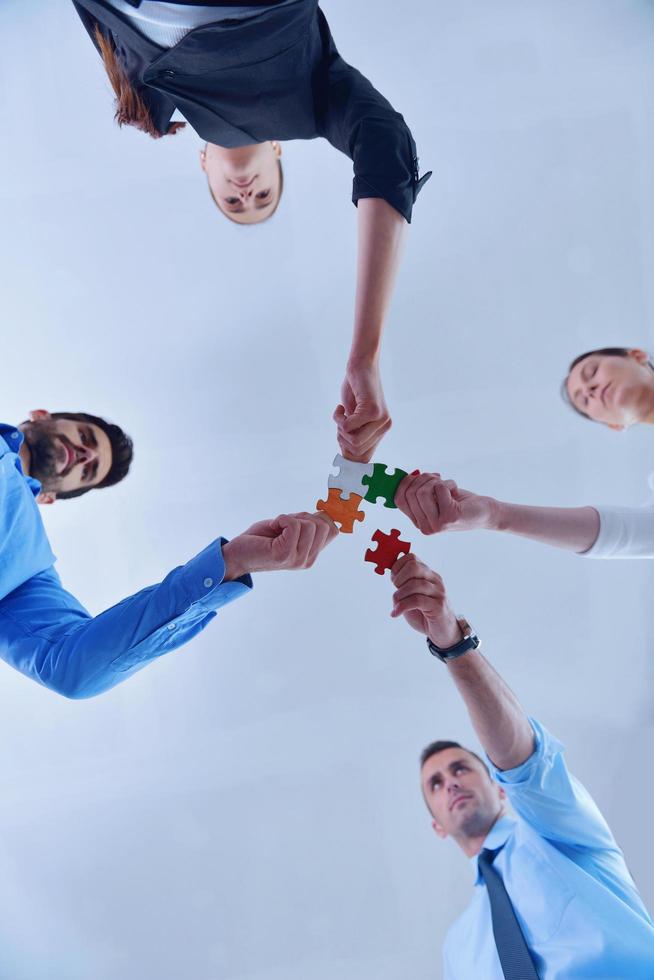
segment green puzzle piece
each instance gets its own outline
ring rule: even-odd
[[[395,469],[392,473],[388,472],[385,464],[379,464],[375,463],[372,476],[363,475],[361,482],[369,488],[364,499],[375,504],[380,496],[386,500],[384,506],[390,508],[396,508],[394,500],[395,494],[400,483],[407,473],[400,469]]]

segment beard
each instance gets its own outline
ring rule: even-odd
[[[35,422],[28,422],[24,424],[22,431],[30,453],[30,476],[39,481],[44,491],[56,490],[59,480],[56,468],[57,458],[57,450],[55,442],[56,428],[56,422],[46,419]]]
[[[489,809],[480,804],[471,812],[465,816],[460,825],[459,832],[462,836],[470,838],[476,838],[485,836],[497,818],[497,813],[493,812]]]

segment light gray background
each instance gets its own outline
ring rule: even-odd
[[[398,513],[369,508],[365,525],[336,542],[311,572],[257,577],[254,594],[227,608],[202,636],[96,701],[67,703],[1,664],[0,977],[15,980],[424,980],[439,977],[441,940],[471,891],[471,871],[454,845],[434,838],[418,792],[416,754],[433,737],[473,738],[445,669],[428,657],[420,636],[389,617],[391,585],[361,559],[374,529],[397,526],[444,576],[454,603],[482,633],[487,654],[530,709],[567,743],[569,763],[592,791],[615,831],[647,901],[654,903],[654,864],[649,852],[652,806],[652,569],[647,562],[591,562],[518,540],[483,533],[421,540]],[[4,2],[0,10],[2,147],[0,161],[3,419],[18,423],[31,408],[88,409],[122,422],[137,442],[133,473],[122,486],[53,507],[44,515],[65,584],[95,612],[161,577],[221,533],[230,537],[258,518],[312,506],[324,492],[335,445],[331,413],[337,401],[352,323],[356,213],[349,201],[351,163],[320,141],[285,145],[286,192],[275,219],[256,229],[236,228],[214,211],[196,163],[200,142],[192,131],[160,142],[114,127],[108,83],[71,4]],[[383,375],[394,424],[376,458],[405,467],[437,468],[471,489],[533,504],[643,503],[654,437],[645,427],[619,436],[575,417],[559,400],[558,385],[569,358],[590,347],[618,343],[651,346],[654,308],[654,6],[643,0],[434,0],[402,9],[387,0],[324,0],[338,48],[405,113],[432,179],[418,201],[385,341]]]

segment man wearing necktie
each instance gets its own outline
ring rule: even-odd
[[[628,980],[651,980],[654,976],[654,927],[609,827],[588,792],[566,768],[562,745],[538,721],[528,717],[513,693],[479,651],[480,641],[468,623],[452,613],[441,578],[410,553],[393,565],[393,617],[404,615],[411,626],[426,635],[429,652],[442,661],[463,699],[490,766],[476,754],[451,741],[434,741],[421,755],[421,786],[438,838],[452,837],[471,862],[475,888],[470,905],[448,932],[444,949],[444,980]]]

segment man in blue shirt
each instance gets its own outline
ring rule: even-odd
[[[479,641],[468,623],[452,613],[441,578],[411,554],[393,565],[393,616],[404,615],[411,626],[426,635],[430,652],[443,661],[463,699],[490,764],[490,772],[480,757],[452,741],[431,742],[421,756],[421,786],[438,838],[452,837],[469,859],[475,890],[471,903],[449,931],[444,948],[444,980],[650,980],[654,975],[654,927],[610,829],[589,794],[567,769],[561,743],[525,713],[513,693],[479,652]]]
[[[126,475],[132,456],[131,440],[119,428],[91,415],[39,412],[18,428],[0,424],[0,657],[18,670],[59,694],[72,698],[86,698],[108,690],[156,658],[186,643],[214,618],[217,610],[252,589],[251,571],[309,568],[325,545],[337,535],[336,527],[325,515],[296,514],[257,523],[230,542],[219,537],[185,565],[173,569],[162,582],[142,590],[93,618],[61,584],[37,504],[46,504],[115,483]]]

